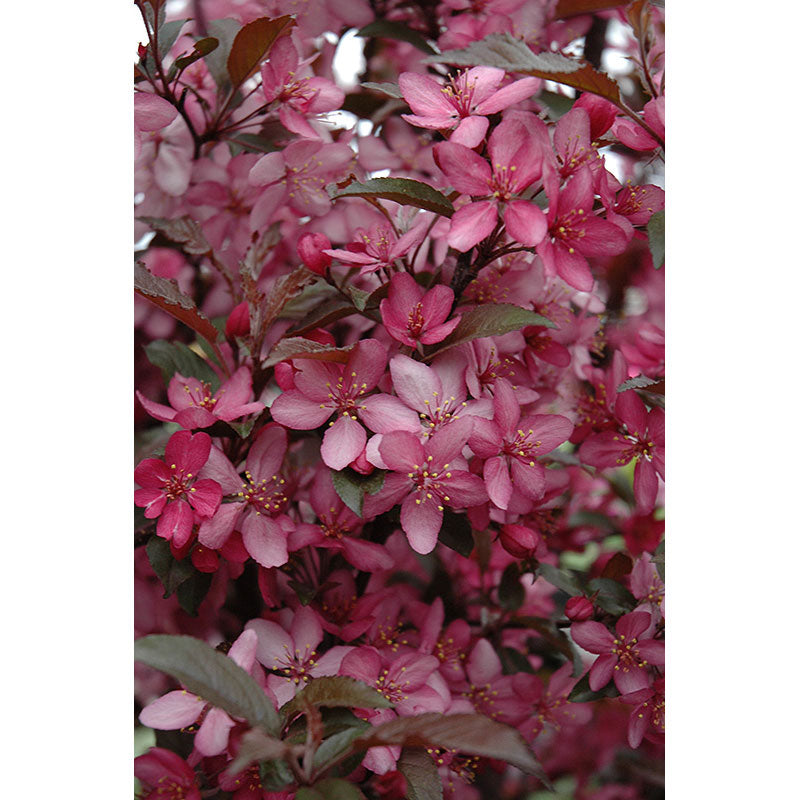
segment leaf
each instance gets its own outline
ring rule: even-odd
[[[193,63],[213,52],[219,45],[219,40],[214,37],[206,37],[195,41],[193,52],[186,56],[176,59],[175,64],[180,69],[184,69]]]
[[[307,316],[290,328],[287,334],[291,336],[301,336],[317,328],[325,327],[334,322],[354,314],[356,310],[354,304],[339,296],[326,299],[315,308],[309,312]]]
[[[543,104],[548,107],[550,119],[557,120],[571,109],[576,99],[562,94],[546,90],[542,90],[535,98],[538,103]]]
[[[346,729],[330,736],[323,741],[315,752],[313,760],[313,767],[317,770],[322,771],[329,764],[340,759],[350,751],[353,742],[371,726],[363,720],[363,725]]]
[[[273,286],[266,300],[255,309],[251,309],[251,329],[257,341],[261,340],[270,326],[275,322],[288,302],[299,295],[307,286],[318,280],[319,276],[304,266],[296,268],[290,273],[279,278]]]
[[[287,750],[287,746],[285,742],[268,735],[258,728],[254,728],[245,732],[240,741],[238,752],[234,761],[229,764],[226,771],[229,775],[234,776],[246,769],[255,761],[272,760],[283,758]]]
[[[648,222],[647,229],[649,246],[655,269],[659,269],[663,265],[665,257],[665,211],[662,210],[654,213]]]
[[[625,3],[618,0],[558,0],[555,11],[554,19],[563,19],[604,10],[615,8],[625,4]]]
[[[584,593],[572,574],[565,570],[556,568],[552,565],[544,563],[540,563],[537,568],[537,573],[549,583],[572,596]]]
[[[347,507],[360,517],[362,517],[364,493],[375,494],[382,488],[385,476],[385,470],[376,470],[368,476],[363,476],[351,469],[347,468],[340,471],[331,470],[331,477],[336,492]]]
[[[260,65],[267,57],[275,41],[282,36],[287,35],[295,24],[295,20],[288,14],[274,19],[266,17],[257,18],[242,27],[235,36],[227,60],[227,72],[234,91],[258,70]]]
[[[364,800],[364,794],[354,784],[340,778],[327,778],[314,784],[313,790],[318,793],[324,800]],[[303,800],[301,796],[301,792],[297,793],[296,800]]]
[[[629,590],[617,581],[607,578],[595,578],[588,582],[588,591],[598,593],[594,602],[604,610],[613,615],[621,615],[633,610],[638,603]]]
[[[401,205],[408,205],[427,210],[449,218],[453,215],[455,210],[450,200],[437,190],[425,183],[407,178],[389,178],[371,178],[363,183],[354,182],[341,189],[336,186],[332,187],[331,199],[337,199],[343,197],[360,197],[390,200]]]
[[[594,701],[608,697],[615,697],[620,695],[612,680],[604,687],[596,691],[591,690],[589,686],[589,673],[587,672],[577,683],[570,692],[568,699],[571,702],[581,703]]]
[[[270,760],[260,762],[259,767],[259,775],[261,784],[263,789],[269,792],[279,792],[295,782],[295,777],[286,761],[282,759]]]
[[[414,748],[405,748],[397,764],[397,768],[404,776],[407,784],[406,793],[407,800],[442,800],[443,796],[442,782],[436,766],[431,757],[426,751]]]
[[[534,670],[528,659],[523,653],[516,649],[509,647],[500,646],[495,649],[501,662],[503,675],[511,675],[522,672],[533,674]]]
[[[162,234],[166,238],[175,243],[181,245],[181,250],[190,255],[204,255],[211,251],[211,247],[207,241],[199,224],[188,216],[172,219],[144,216],[136,218],[146,223],[155,231]]]
[[[516,611],[523,605],[525,598],[525,591],[520,582],[520,573],[519,568],[516,562],[511,562],[503,571],[498,589],[498,597],[501,608],[511,611]]]
[[[229,141],[237,144],[249,152],[266,153],[275,152],[278,148],[274,140],[258,134],[246,133],[240,133],[234,137],[230,137]]]
[[[217,340],[218,331],[204,314],[197,309],[193,300],[180,291],[176,281],[156,276],[149,272],[142,262],[136,262],[134,269],[134,290],[140,295],[144,297],[180,321],[212,343]]]
[[[219,41],[219,47],[206,57],[205,63],[215,82],[218,89],[229,88],[230,82],[226,65],[234,39],[241,28],[241,22],[231,18],[222,19],[209,21],[206,26],[208,33]]]
[[[175,20],[162,24],[158,31],[158,52],[161,60],[163,60],[169,52],[172,46],[177,39],[182,28],[188,20],[184,19],[181,20]]]
[[[278,341],[270,352],[267,358],[262,364],[262,368],[267,368],[287,359],[304,358],[340,363],[346,363],[350,355],[353,345],[345,347],[335,347],[319,343],[312,340],[299,337],[291,337]]]
[[[285,722],[308,707],[379,708],[393,708],[392,703],[376,690],[364,683],[348,676],[325,676],[312,679],[287,703],[281,709],[281,717]]]
[[[306,787],[301,787],[294,796],[294,800],[325,800],[325,796],[319,792],[312,788]]]
[[[434,350],[426,355],[424,360],[427,361],[445,350],[477,338],[502,335],[532,325],[543,326],[553,328],[558,327],[548,319],[530,310],[508,303],[496,303],[476,306],[464,312],[458,325]]]
[[[398,84],[389,82],[364,82],[360,84],[362,88],[380,92],[396,99],[405,99]]]
[[[200,605],[207,595],[211,585],[212,578],[212,574],[202,572],[195,570],[194,574],[186,581],[181,583],[177,588],[176,595],[180,606],[187,614],[197,617]]]
[[[631,557],[622,552],[617,552],[609,560],[603,568],[600,578],[609,579],[616,581],[621,581],[632,572],[633,564]]]
[[[380,19],[366,25],[358,31],[357,36],[366,38],[373,37],[405,41],[425,53],[433,55],[437,52],[425,39],[420,33],[409,28],[403,23]]]
[[[164,539],[153,535],[146,544],[146,550],[148,558],[153,569],[164,589],[164,600],[172,595],[182,583],[192,577],[197,571],[189,559],[178,560],[172,555],[169,543]]]
[[[586,91],[600,96],[620,107],[622,103],[618,84],[606,74],[597,70],[587,62],[551,52],[533,53],[525,43],[507,33],[494,33],[460,50],[445,51],[439,55],[426,58],[424,62],[472,66],[479,65],[496,67],[512,72],[530,75],[570,86],[581,91]]]
[[[465,514],[457,514],[445,506],[442,525],[437,541],[467,558],[471,555],[474,545],[471,526]]]
[[[651,560],[655,563],[657,572],[662,581],[665,581],[665,540],[662,540],[657,547]]]
[[[619,393],[633,389],[639,389],[656,384],[658,381],[649,378],[641,374],[633,378],[630,378],[617,386],[616,391]]]
[[[177,635],[149,635],[135,641],[135,659],[168,674],[180,682],[190,691],[234,717],[244,718],[253,726],[262,727],[268,734],[277,735],[280,727],[278,716],[266,694],[252,677],[234,661],[204,642],[189,636]]]
[[[429,712],[406,718],[399,718],[375,727],[354,744],[361,749],[384,745],[389,746],[447,748],[503,761],[539,778],[542,782],[549,786],[549,782],[537,760],[518,731],[509,726],[478,714],[444,714]]]
[[[175,373],[179,373],[185,377],[193,377],[210,385],[213,392],[216,392],[220,384],[219,378],[208,363],[182,342],[169,342],[165,340],[157,340],[144,346],[145,352],[149,361],[154,365],[160,368],[165,384],[168,384]]]

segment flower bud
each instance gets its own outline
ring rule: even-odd
[[[348,465],[357,472],[363,475],[369,475],[374,471],[375,467],[366,458],[366,448]]]
[[[250,331],[249,309],[247,301],[243,301],[232,310],[226,322],[225,331],[226,337],[232,339],[237,336],[247,336]]]
[[[513,524],[509,524],[502,527],[500,533],[500,542],[503,547],[508,553],[516,558],[526,558],[533,555],[535,550],[540,542],[540,537],[536,532],[524,526]]]
[[[396,770],[394,770],[375,777],[373,781],[373,786],[381,800],[403,800],[407,794],[407,785],[406,780],[402,773]]]
[[[332,245],[328,237],[320,233],[312,233],[308,232],[300,236],[297,245],[297,251],[305,266],[313,272],[319,275],[324,275],[333,260],[331,256],[327,255],[322,252],[325,249],[330,249]]]
[[[573,596],[567,602],[565,608],[565,613],[568,619],[574,622],[586,621],[592,618],[594,614],[594,608],[592,603],[586,596]]]

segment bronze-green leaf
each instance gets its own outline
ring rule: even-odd
[[[360,197],[390,200],[401,205],[407,205],[424,209],[449,218],[454,214],[454,208],[450,200],[437,190],[425,183],[407,178],[373,178],[362,183],[354,182],[341,189],[336,186],[330,198],[335,199],[342,197]]]
[[[290,30],[295,24],[295,20],[288,14],[274,19],[263,17],[254,20],[242,27],[236,35],[227,60],[227,70],[234,91],[258,70],[262,62],[267,58],[272,47],[279,37],[289,34]]]

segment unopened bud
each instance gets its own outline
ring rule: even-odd
[[[381,800],[403,800],[407,795],[407,783],[405,778],[401,772],[394,770],[375,777],[372,783],[373,787],[377,793]]]
[[[297,251],[305,266],[313,272],[323,276],[332,262],[332,257],[322,252],[324,249],[330,249],[332,245],[328,237],[320,233],[313,233],[309,232],[300,236],[297,245]]]
[[[247,301],[243,301],[232,310],[226,322],[225,331],[226,338],[232,339],[238,336],[247,336],[250,331],[249,309]]]
[[[592,618],[594,614],[594,608],[592,603],[586,596],[573,596],[566,602],[565,611],[567,618],[574,622],[586,621]]]
[[[366,458],[366,448],[348,465],[357,472],[363,475],[368,475],[372,473],[375,468]]]
[[[536,532],[524,526],[512,524],[502,526],[500,533],[500,542],[502,546],[508,553],[516,558],[526,558],[532,556],[536,548],[540,542],[540,537]]]

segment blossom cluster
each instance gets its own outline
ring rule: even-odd
[[[135,71],[136,279],[136,552],[137,716],[153,745],[134,762],[142,797],[230,797],[241,800],[430,796],[520,798],[557,781],[577,799],[656,797],[662,777],[665,689],[663,511],[665,469],[663,267],[657,241],[665,204],[658,174],[664,146],[663,11],[648,2],[593,14],[563,14],[548,0],[422,3],[203,1],[189,15],[160,0],[137,0],[146,30]],[[597,69],[562,52],[569,44],[589,39],[596,19],[623,29],[641,88],[622,100],[579,77]],[[508,62],[486,43],[499,42],[580,67],[569,89],[552,93],[536,68]],[[369,42],[360,84],[349,88],[337,73],[334,55],[350,29]]]

